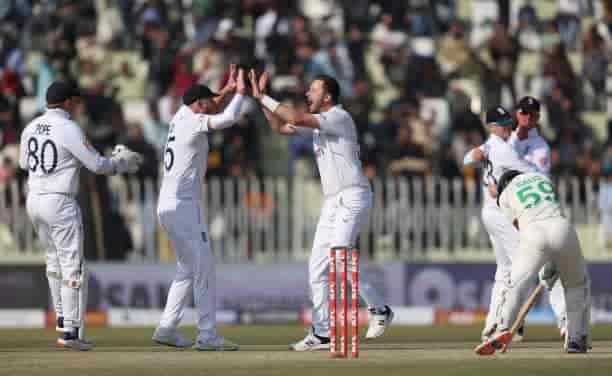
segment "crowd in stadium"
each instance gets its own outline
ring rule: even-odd
[[[17,173],[14,163],[20,131],[36,112],[44,110],[44,91],[54,79],[76,82],[84,94],[78,121],[101,152],[119,141],[148,156],[141,175],[156,178],[160,152],[165,142],[167,125],[185,89],[196,81],[217,89],[223,84],[229,62],[268,71],[272,73],[271,94],[302,107],[308,81],[321,72],[338,78],[342,88],[342,102],[356,120],[362,145],[362,156],[368,177],[439,175],[449,177],[463,177],[461,162],[464,152],[483,141],[487,133],[480,116],[487,108],[501,103],[511,110],[519,97],[529,94],[539,98],[547,114],[542,121],[553,150],[553,170],[556,175],[600,176],[608,156],[606,135],[599,138],[584,113],[599,113],[605,118],[606,86],[612,41],[612,2],[591,0],[571,1],[523,1],[517,10],[510,0],[472,0],[472,18],[459,18],[459,0],[307,0],[8,0],[0,4],[0,149],[2,153],[0,181],[5,182]],[[238,176],[286,173],[265,169],[263,156],[272,139],[255,105],[245,111],[240,124],[212,138],[208,175]],[[288,142],[289,174],[293,173],[293,162],[312,154],[311,140],[294,137]],[[142,117],[130,116],[134,103],[145,103]],[[537,2],[554,8],[553,17],[543,17]],[[486,18],[488,8],[497,18]]]

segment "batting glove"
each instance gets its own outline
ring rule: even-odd
[[[559,272],[554,263],[552,261],[546,263],[540,270],[538,274],[539,279],[541,284],[542,284],[550,291],[553,287],[559,277]]]

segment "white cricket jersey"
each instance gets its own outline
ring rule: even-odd
[[[526,161],[520,158],[516,151],[506,142],[499,136],[492,134],[486,142],[479,147],[489,159],[485,162],[485,170],[483,174],[483,193],[485,205],[496,205],[496,200],[489,195],[487,188],[487,184],[491,180],[497,184],[502,174],[508,170],[516,170],[522,172],[531,172],[536,171],[535,167]]]
[[[115,172],[115,163],[109,158],[104,157],[97,152],[87,140],[82,130],[70,117],[69,113],[61,109],[48,109],[44,114],[31,121],[24,130],[21,137],[20,150],[20,167],[29,172],[28,183],[28,192],[37,194],[56,193],[75,195],[78,190],[78,174],[81,164],[93,172],[100,174],[110,174]]]
[[[499,205],[505,215],[509,217],[511,221],[517,219],[520,228],[529,223],[538,220],[560,217],[562,216],[556,193],[551,180],[544,174],[534,172],[519,175],[514,178],[503,191],[499,198]]]
[[[339,104],[329,110],[315,115],[319,122],[321,128],[313,130],[313,145],[322,185],[322,189],[325,196],[333,195],[347,188],[360,186],[370,188],[369,182],[363,171],[362,165],[359,158],[360,148],[358,141],[356,127],[352,118]]]
[[[207,133],[209,129],[209,115],[194,113],[188,106],[183,105],[174,116],[170,123],[166,146],[164,150],[163,167],[163,177],[160,192],[160,198],[188,199],[200,200],[202,184],[206,173],[209,148]]]
[[[509,142],[512,147],[516,150],[520,157],[532,164],[536,168],[538,172],[548,175],[550,174],[551,164],[551,155],[550,148],[545,139],[541,136],[536,128],[528,130],[528,138],[519,141],[516,130],[511,136]]]

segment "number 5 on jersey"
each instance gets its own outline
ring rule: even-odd
[[[164,153],[164,167],[166,171],[170,171],[174,163],[175,158],[173,149],[171,147],[170,143],[174,141],[175,141],[175,136],[169,136],[166,145]]]

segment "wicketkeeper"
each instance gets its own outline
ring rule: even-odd
[[[46,271],[57,321],[57,331],[64,333],[57,341],[57,346],[89,351],[93,345],[84,338],[85,312],[87,304],[87,276],[83,255],[83,229],[80,208],[75,198],[78,188],[78,172],[82,165],[96,174],[112,175],[117,173],[136,172],[143,160],[142,156],[121,145],[116,146],[112,157],[107,158],[99,154],[87,140],[81,128],[71,119],[71,114],[77,107],[80,94],[77,89],[66,83],[54,82],[46,91],[47,111],[28,124],[22,133],[20,147],[20,167],[29,172],[26,208],[42,246],[46,251]]]

